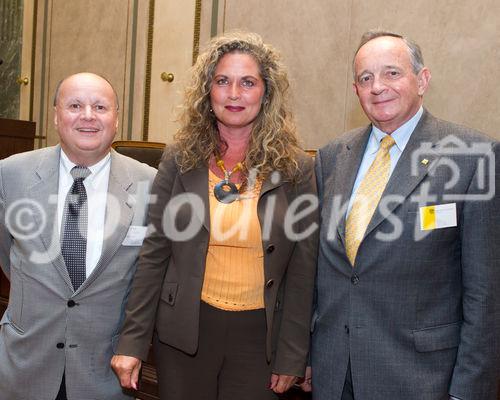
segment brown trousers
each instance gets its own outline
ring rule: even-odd
[[[202,302],[200,312],[199,346],[196,355],[189,355],[181,351],[159,341],[155,334],[153,344],[157,368],[160,397],[161,400],[274,400],[279,398],[268,388],[272,370],[266,360],[265,349],[266,323],[264,310],[234,312],[221,310]]]

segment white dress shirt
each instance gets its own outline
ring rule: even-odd
[[[93,166],[88,167],[91,173],[83,182],[87,193],[88,211],[87,243],[86,254],[86,278],[94,270],[101,256],[103,243],[105,214],[110,168],[110,154],[108,153],[106,157]],[[62,224],[65,201],[74,180],[70,172],[75,165],[61,149],[59,172],[58,201],[57,213],[60,236],[62,239]]]

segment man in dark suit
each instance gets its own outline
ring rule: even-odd
[[[56,126],[60,139],[59,145],[15,155],[0,161],[0,265],[10,280],[10,295],[8,307],[0,322],[0,398],[12,400],[123,400],[132,398],[123,392],[109,364],[124,314],[124,306],[146,229],[145,221],[151,183],[156,171],[152,168],[115,152],[110,148],[118,125],[118,105],[116,93],[107,80],[92,73],[79,73],[64,79],[57,88],[54,104]]]
[[[316,161],[322,218],[317,283],[317,302],[314,315],[311,359],[313,398],[317,400],[355,399],[360,400],[492,400],[497,398],[500,309],[499,303],[500,283],[500,200],[494,189],[498,184],[498,143],[473,130],[434,118],[423,106],[423,97],[431,77],[423,62],[419,46],[398,34],[371,31],[364,35],[354,59],[354,89],[372,125],[349,132],[319,150]]]

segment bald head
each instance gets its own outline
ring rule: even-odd
[[[113,92],[116,104],[116,109],[119,110],[119,103],[118,96],[114,88],[108,79],[101,75],[95,73],[85,72],[74,74],[60,80],[56,87],[56,88],[53,100],[53,106],[56,106],[59,98],[59,94],[61,86],[66,80],[77,77],[93,77],[97,79],[101,79],[107,83]]]
[[[103,159],[110,152],[111,144],[118,129],[118,110],[116,93],[108,81],[101,76],[91,73],[79,73],[70,76],[63,80],[58,86],[55,98],[55,111],[54,120],[60,139],[61,148],[71,161],[78,165],[91,166]]]
[[[352,63],[353,69],[354,78],[356,78],[355,73],[355,60],[358,53],[363,46],[369,42],[378,38],[383,37],[390,37],[394,38],[399,39],[404,43],[408,50],[413,70],[417,75],[424,66],[424,62],[422,52],[419,45],[408,37],[399,34],[394,32],[382,30],[371,30],[364,33],[361,38],[360,42],[356,51],[354,55]]]

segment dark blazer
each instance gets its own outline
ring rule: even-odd
[[[200,301],[209,239],[208,168],[203,166],[181,174],[174,159],[175,151],[171,151],[161,163],[151,192],[158,197],[149,214],[153,227],[144,244],[126,310],[126,317],[119,344],[117,354],[131,355],[146,360],[154,328],[160,341],[193,355],[198,347]],[[258,204],[258,213],[263,233],[264,269],[265,280],[264,297],[267,325],[267,357],[273,360],[273,372],[301,376],[304,372],[307,357],[317,248],[317,229],[305,239],[297,241],[284,235],[285,212],[294,199],[301,194],[316,195],[313,161],[303,154],[299,160],[303,173],[301,180],[296,186],[279,179],[266,179],[263,183]],[[168,234],[174,229],[172,224],[181,231],[187,228],[191,222],[197,225],[194,236],[188,240],[168,239]],[[296,233],[317,222],[317,209],[298,222]],[[194,198],[198,199],[193,208],[185,202]],[[166,236],[162,227],[162,217],[166,222]],[[269,237],[265,238],[265,229],[270,229]],[[176,201],[180,201],[178,209],[174,205]],[[174,216],[168,213],[173,210]]]
[[[380,206],[375,212],[359,249],[354,268],[349,263],[345,250],[345,214],[347,205],[372,126],[349,132],[320,150],[315,161],[321,208],[321,223],[316,304],[312,345],[313,390],[315,400],[340,400],[349,359],[350,359],[355,400],[444,400],[450,394],[462,400],[496,400],[499,359],[500,289],[500,204],[498,194],[488,196],[485,187],[498,186],[498,161],[480,166],[475,155],[466,154],[456,146],[479,144],[498,160],[498,143],[472,130],[437,119],[425,111],[388,182],[383,197],[392,196],[385,215]],[[456,203],[457,226],[426,231],[420,231],[419,206]],[[401,231],[391,240],[383,240],[383,234],[392,233],[395,228]],[[488,199],[478,200],[474,197],[482,194]],[[457,151],[447,152],[452,146]],[[423,152],[417,157],[420,148]]]

